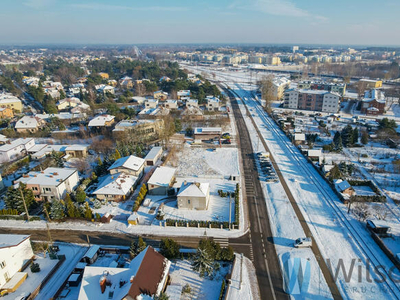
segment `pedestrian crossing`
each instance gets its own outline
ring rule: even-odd
[[[227,247],[229,246],[229,242],[228,238],[214,238],[214,240],[213,238],[214,242],[219,243],[221,247]]]

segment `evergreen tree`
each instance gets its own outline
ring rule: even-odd
[[[335,164],[333,168],[329,171],[329,178],[332,182],[334,179],[338,179],[342,177],[342,175],[338,165]]]
[[[51,203],[50,215],[51,219],[56,220],[60,220],[64,218],[65,217],[65,213],[64,212],[65,206],[62,200],[61,201],[57,200],[53,200],[52,205]]]
[[[203,277],[207,275],[211,275],[213,271],[213,265],[214,261],[211,256],[206,249],[202,249],[198,248],[195,257],[193,258],[192,267],[193,270],[199,272],[201,277]]]
[[[81,216],[79,211],[75,204],[71,199],[71,198],[68,193],[65,199],[66,208],[68,217],[73,218],[78,218]]]
[[[169,259],[173,259],[178,257],[179,255],[179,245],[177,242],[170,238],[166,238],[161,240],[160,249],[160,253],[164,256]]]
[[[91,209],[88,203],[89,202],[85,202],[84,209],[85,207],[85,211],[84,216],[86,219],[91,219],[93,218],[93,214]]]
[[[144,241],[142,237],[139,237],[137,241],[133,241],[131,244],[130,249],[129,251],[132,258],[136,257],[139,253],[143,251],[147,246],[146,242]]]
[[[117,150],[119,149],[115,149],[115,153],[114,156],[115,160],[117,160],[121,158],[121,155],[119,151]]]
[[[7,209],[15,209],[20,213],[25,212],[25,209],[23,199],[21,195],[21,190],[24,197],[26,206],[28,210],[36,203],[35,200],[32,190],[26,188],[26,184],[22,183],[20,183],[18,188],[10,187],[8,189],[4,200],[6,205]]]
[[[337,131],[334,136],[333,141],[335,148],[335,150],[340,151],[341,151],[343,147],[342,142],[341,134]]]
[[[361,137],[361,143],[364,145],[368,144],[369,139],[369,135],[368,135],[367,131],[363,131]]]
[[[342,142],[345,147],[351,146],[353,143],[354,138],[354,134],[353,129],[351,125],[348,125],[342,130],[341,134]]]
[[[76,191],[76,195],[75,196],[76,200],[78,203],[82,203],[85,202],[86,198],[86,194],[84,190],[82,188],[78,187]]]

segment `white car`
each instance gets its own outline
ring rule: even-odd
[[[295,244],[294,242],[294,247],[297,248],[301,248],[312,247],[312,239],[309,237],[305,237],[307,238],[300,238],[296,239]]]

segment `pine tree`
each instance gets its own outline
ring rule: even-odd
[[[82,203],[85,202],[86,198],[86,194],[85,192],[82,188],[78,188],[76,192],[76,197],[75,195],[76,200],[78,203]]]
[[[66,205],[66,209],[68,217],[73,218],[78,218],[80,217],[80,213],[74,202],[72,201],[70,197],[66,197],[65,200]],[[66,195],[69,196],[69,194]]]
[[[88,202],[85,202],[85,206],[84,204],[85,210],[84,217],[87,219],[91,219],[93,218],[93,214],[92,211],[89,206]]]
[[[10,209],[15,209],[20,213],[25,212],[25,209],[23,201],[21,194],[21,189],[23,194],[28,211],[35,203],[35,199],[33,193],[31,189],[26,188],[26,184],[22,183],[20,183],[18,188],[9,187],[8,189],[4,200],[7,208]]]
[[[341,139],[341,134],[337,131],[334,136],[333,141],[333,142],[335,146],[335,150],[340,151],[343,149],[342,138]]]
[[[353,144],[354,138],[354,134],[352,126],[349,124],[342,130],[341,134],[342,142],[345,147],[351,146]]]
[[[207,275],[211,275],[211,274],[213,270],[213,262],[214,262],[211,256],[207,251],[206,249],[202,249],[198,248],[195,256],[193,259],[192,265],[192,269],[199,272],[201,277],[203,277]]]
[[[129,251],[131,258],[133,258],[135,257],[147,247],[147,245],[145,241],[144,241],[142,237],[139,237],[137,241],[132,241]]]
[[[63,201],[55,200],[54,200],[51,205],[50,214],[51,219],[56,220],[60,220],[64,218],[65,216],[64,210],[65,208]]]
[[[361,143],[364,145],[368,144],[369,138],[367,131],[363,131],[361,137]]]
[[[352,143],[353,145],[358,143],[359,132],[357,127],[356,126],[353,130],[353,139]]]

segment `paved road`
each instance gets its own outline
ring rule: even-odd
[[[256,269],[256,273],[262,299],[289,299],[288,295],[283,290],[283,284],[281,271],[277,255],[273,241],[273,238],[265,200],[261,185],[258,179],[258,173],[255,162],[255,158],[249,133],[247,127],[239,109],[237,101],[231,97],[231,102],[238,130],[238,142],[241,152],[244,171],[245,189],[249,214],[250,229],[249,236],[252,247],[251,259],[252,259]]]

